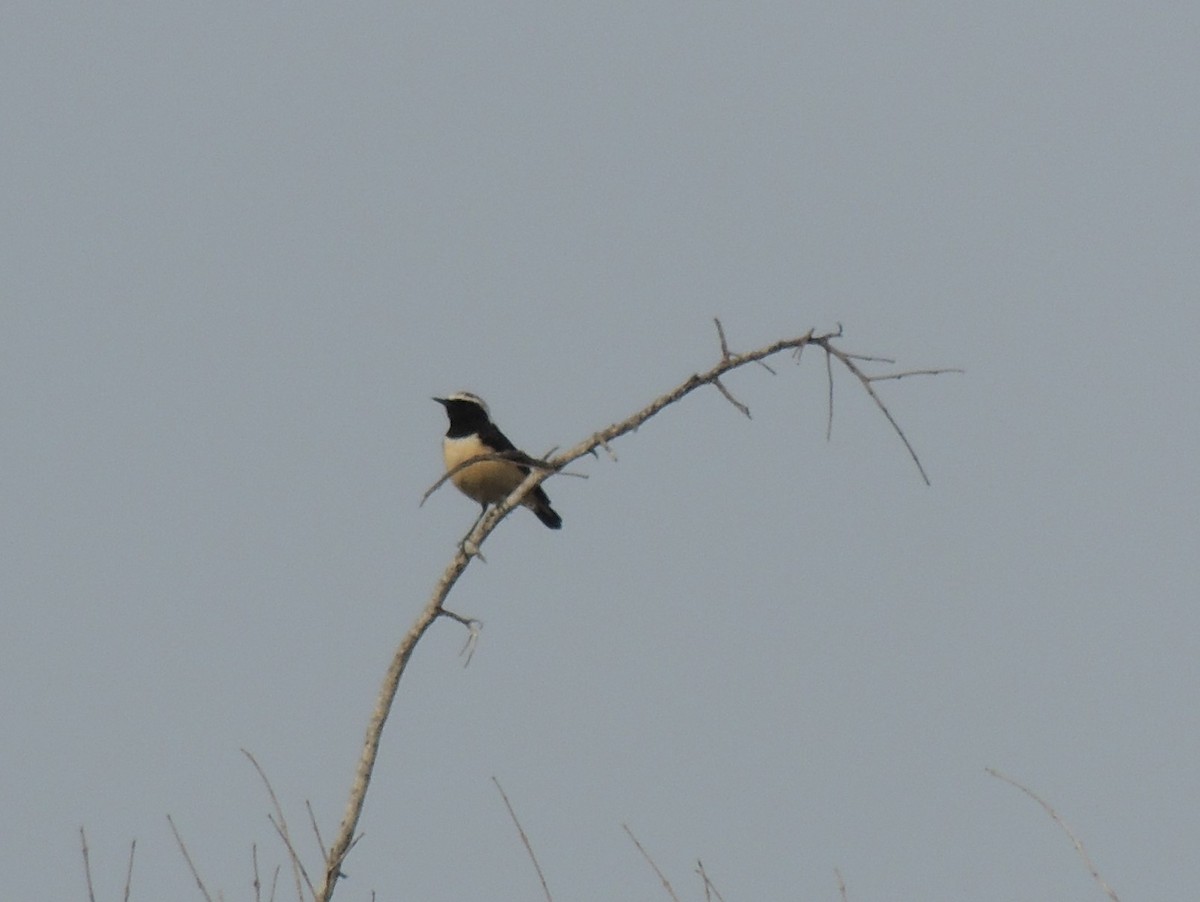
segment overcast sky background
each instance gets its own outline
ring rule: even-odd
[[[444,414],[429,396],[466,388],[484,395],[508,435],[533,453],[573,443],[718,360],[714,314],[738,351],[843,322],[846,350],[897,357],[899,367],[963,366],[967,373],[880,385],[933,479],[924,487],[899,441],[855,383],[838,374],[833,440],[825,443],[825,368],[817,352],[727,379],[755,416],[748,422],[714,391],[698,392],[578,471],[546,485],[566,525],[556,534],[518,510],[455,589],[450,607],[485,621],[477,654],[464,670],[459,626],[441,622],[417,648],[388,727],[341,899],[531,900],[541,889],[490,777],[509,792],[558,900],[665,900],[665,891],[620,828],[627,822],[685,899],[702,899],[698,857],[727,900],[837,900],[836,867],[854,900],[1103,899],[1064,835],[1032,800],[983,772],[990,765],[1030,785],[1060,810],[1122,899],[1186,899],[1200,886],[1200,517],[1200,416],[1195,375],[1200,317],[1200,6],[1096,2],[926,3],[12,4],[0,33],[0,725],[0,862],[7,899],[85,899],[77,828],[88,827],[98,900],[119,899],[129,841],[138,838],[133,900],[199,898],[164,818],[173,815],[211,889],[251,900],[251,843],[267,870],[283,858],[247,748],[270,774],[314,872],[317,854],[302,803],[310,799],[328,841],[340,819],[370,709],[389,659],[477,510],[450,489],[417,506],[439,473]]]

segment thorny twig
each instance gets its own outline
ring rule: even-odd
[[[842,336],[842,327],[840,322],[836,331],[822,336],[814,336],[809,343],[822,347],[826,354],[826,371],[828,387],[828,411],[826,435],[827,440],[831,437],[833,420],[833,380],[832,361],[835,357],[854,375],[888,421],[904,445],[925,484],[929,486],[930,480],[914,448],[897,421],[873,388],[875,382],[902,379],[909,376],[926,375],[936,375],[964,372],[959,368],[924,368],[884,374],[868,374],[857,365],[866,362],[894,365],[895,361],[891,358],[847,352],[836,347],[831,341]]]
[[[483,624],[479,619],[464,616],[442,607],[438,615],[454,620],[467,628],[469,634],[458,654],[465,657],[463,668],[469,666],[477,646]],[[477,551],[474,556],[479,556]]]

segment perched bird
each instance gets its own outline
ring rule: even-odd
[[[504,500],[529,474],[530,468],[518,461],[532,459],[518,450],[491,420],[486,403],[478,396],[468,392],[458,392],[446,398],[432,398],[445,407],[450,425],[442,444],[446,471],[475,456],[509,451],[514,459],[481,461],[460,469],[451,476],[451,480],[458,489],[486,509],[488,504],[496,504]],[[531,509],[541,522],[551,529],[561,529],[562,519],[552,508],[547,494],[540,485],[524,497],[523,505]]]

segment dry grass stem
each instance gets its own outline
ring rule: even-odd
[[[131,893],[133,864],[134,860],[136,845],[136,838],[130,842],[131,844],[127,867],[126,879],[124,889],[123,898],[123,902],[129,902]]]
[[[705,893],[705,898],[706,902],[711,902],[714,898],[719,902],[725,902],[724,898],[710,879],[707,874],[701,861],[697,859],[697,872],[700,876],[702,880]]]
[[[261,882],[259,869],[256,843],[252,843],[252,884],[255,902],[261,902]]]
[[[671,885],[663,873],[632,832],[628,825],[622,823],[623,828],[645,860],[649,863],[670,897],[675,902],[680,902]]]
[[[306,809],[309,816],[311,826],[318,844],[319,849],[323,859],[326,853],[326,847],[323,840],[317,820],[310,801],[306,799],[305,803]]]
[[[306,902],[301,881],[308,887],[310,894],[315,895],[315,889],[292,843],[285,823],[278,822],[274,815],[269,814],[268,819],[276,831],[288,852],[293,868],[293,873],[297,895],[299,902]]]
[[[84,827],[80,826],[80,832],[83,861],[89,902],[96,902],[95,897],[91,872],[90,865],[89,851]]]
[[[547,902],[553,902],[544,874],[538,862],[528,837],[518,819],[508,797],[497,778],[493,775],[492,780],[495,784],[503,800],[509,815],[519,833],[520,838],[535,869]]]
[[[1063,819],[1053,807],[1029,788],[1010,777],[990,767],[984,769],[988,774],[1015,787],[1039,804],[1068,837],[1097,885],[1104,891],[1112,902],[1120,902],[1116,893],[1103,878],[1088,854],[1082,843]]]
[[[846,885],[840,870],[835,868],[835,873],[840,902],[849,902],[849,900]]]
[[[168,814],[167,819],[179,847],[191,874],[202,894],[207,902],[213,902],[212,898],[199,874],[197,869],[181,836],[171,816]]]
[[[286,820],[281,805],[265,772],[251,753],[243,747],[242,752],[248,759],[256,770],[266,789],[275,811],[275,817],[269,815],[269,819],[285,846],[291,862],[296,889],[299,902],[305,902],[301,880],[308,886],[309,892],[315,896],[315,889],[292,843]]]

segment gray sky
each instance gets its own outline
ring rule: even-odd
[[[460,628],[440,623],[420,646],[399,694],[341,899],[530,900],[540,889],[490,777],[510,793],[558,900],[667,898],[619,826],[627,822],[686,899],[701,899],[697,857],[727,899],[836,899],[835,866],[855,900],[1101,899],[1066,838],[1029,798],[983,773],[991,765],[1029,784],[1057,806],[1124,899],[1184,899],[1200,884],[1199,411],[1194,384],[1200,220],[1200,11],[1186,4],[507,3],[503,4],[14,4],[0,32],[0,417],[0,721],[0,863],[9,899],[84,899],[77,829],[87,825],[100,898],[118,899],[129,839],[138,838],[134,899],[198,898],[164,820],[173,814],[211,888],[249,900],[251,843],[266,867],[283,859],[244,746],[266,767],[312,862],[303,800],[310,799],[328,839],[340,818],[369,710],[392,652],[476,511],[451,490],[416,505],[439,471],[444,414],[428,397],[464,387],[484,395],[509,436],[534,453],[573,443],[716,360],[715,314],[738,350],[844,322],[846,349],[897,357],[900,366],[965,366],[967,374],[881,386],[934,480],[926,489],[882,417],[847,378],[839,378],[833,442],[824,442],[824,369],[817,353],[728,380],[755,415],[746,422],[713,390],[669,411],[600,459],[546,485],[566,525],[553,534],[522,510],[503,525],[450,602],[486,623],[472,666],[462,669]]]

